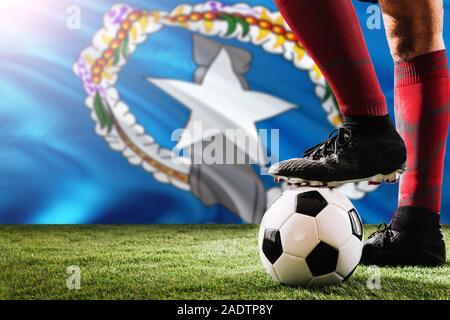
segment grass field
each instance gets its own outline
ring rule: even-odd
[[[341,285],[317,289],[297,289],[274,284],[265,273],[259,261],[256,236],[258,227],[250,225],[234,226],[206,225],[166,226],[117,225],[113,226],[0,226],[0,299],[450,299],[450,262],[439,268],[381,268],[381,290],[369,290],[366,285],[370,270],[360,266],[348,282]],[[81,288],[77,290],[67,290],[67,266],[76,265],[81,268]],[[450,228],[444,228],[447,243],[450,243]],[[373,232],[373,227],[367,227],[366,234]],[[449,248],[446,255],[450,256]]]

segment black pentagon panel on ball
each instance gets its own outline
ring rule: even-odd
[[[279,258],[282,255],[283,251],[281,240],[280,232],[279,230],[271,229],[266,229],[264,235],[263,243],[262,246],[262,250],[264,254],[271,263],[274,264]]]
[[[306,259],[307,264],[313,276],[319,276],[328,274],[335,271],[337,266],[338,258],[339,253],[338,250],[324,242],[320,242],[313,250]]]
[[[360,240],[362,240],[363,234],[363,228],[362,223],[358,214],[355,209],[353,209],[348,212],[349,216],[351,222],[352,230],[353,235],[357,237]]]
[[[297,195],[296,204],[296,213],[298,213],[310,216],[315,217],[329,204],[324,197],[317,191],[309,191],[307,192],[301,193]]]

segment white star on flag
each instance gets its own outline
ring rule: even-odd
[[[261,163],[265,156],[259,140],[255,122],[273,117],[296,107],[295,105],[281,99],[265,93],[247,90],[243,89],[238,77],[233,70],[232,62],[226,50],[222,49],[210,67],[201,84],[169,79],[163,79],[147,78],[147,80],[161,89],[191,110],[190,118],[176,147],[180,150],[203,140],[208,141],[214,134],[214,129],[220,132],[228,139],[232,141],[236,138],[229,135],[232,129],[245,129],[251,146],[258,145],[257,149],[237,143],[237,148],[245,153],[254,163]],[[194,124],[202,122],[203,135],[194,135]]]

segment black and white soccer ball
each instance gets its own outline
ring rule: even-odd
[[[359,263],[362,251],[363,228],[360,216],[348,198],[338,191],[325,188],[298,187],[286,191],[275,200],[264,216],[260,226],[259,237],[259,251],[261,261],[267,272],[275,281],[292,286],[307,286],[326,285],[339,283],[349,278]]]

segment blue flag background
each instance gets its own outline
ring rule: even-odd
[[[73,69],[82,51],[91,46],[95,33],[104,26],[104,16],[116,2],[112,1],[62,0],[0,2],[3,17],[0,27],[0,223],[74,224],[81,223],[238,223],[256,221],[247,218],[232,208],[219,202],[207,202],[204,195],[189,189],[160,181],[140,166],[131,164],[121,152],[114,151],[96,130],[90,111],[85,105],[87,95],[82,82]],[[145,77],[181,80],[192,83],[198,67],[193,58],[193,32],[185,28],[162,28],[138,46],[121,70],[116,85],[122,101],[129,105],[138,121],[162,148],[173,149],[174,143],[170,138],[174,129],[185,127],[191,111],[180,102],[147,81]],[[209,41],[243,50],[251,56],[251,68],[241,75],[249,90],[263,92],[289,102],[298,107],[255,123],[258,129],[280,128],[280,159],[299,156],[300,152],[324,139],[333,128],[321,103],[309,74],[294,67],[291,62],[250,43],[221,37],[208,37]],[[383,185],[375,190],[362,186],[349,186],[345,192],[354,197],[354,202],[366,223],[379,223],[389,219],[396,206],[398,185]],[[393,67],[383,29],[370,30],[366,25],[368,4],[354,2],[378,76],[393,116]],[[146,1],[128,0],[126,5],[141,10],[170,12],[180,4],[196,4],[205,2],[188,0],[163,0]],[[258,210],[267,205],[265,192],[278,188],[268,176],[259,176],[259,169],[254,166],[255,176],[263,187],[262,195],[256,193],[250,201],[262,201]],[[446,165],[442,217],[444,223],[450,223],[449,166],[447,156]],[[80,7],[81,29],[72,29],[65,27],[73,5]],[[276,11],[272,1],[266,0],[222,1],[227,5],[245,2],[250,6],[264,6],[270,11]],[[446,40],[450,44],[450,22],[446,16]],[[220,181],[214,181],[215,192],[221,192]],[[445,0],[445,9],[450,9],[450,0]],[[208,199],[221,197],[208,195]]]

